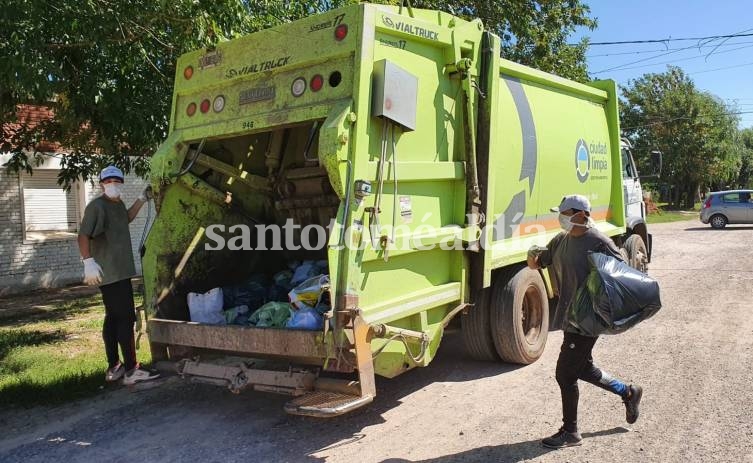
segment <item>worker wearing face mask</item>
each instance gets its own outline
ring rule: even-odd
[[[551,209],[559,214],[559,224],[564,231],[552,239],[545,248],[533,247],[528,254],[528,266],[533,269],[548,267],[550,276],[556,283],[559,295],[553,326],[564,331],[563,341],[556,368],[556,378],[561,391],[563,414],[563,426],[558,432],[542,441],[543,445],[550,448],[559,448],[580,445],[582,440],[577,427],[577,415],[579,395],[577,380],[586,381],[620,396],[625,404],[627,423],[633,423],[637,420],[642,392],[641,386],[628,385],[595,366],[593,361],[592,350],[597,338],[579,335],[571,330],[568,320],[568,310],[573,302],[578,288],[583,285],[590,271],[590,266],[587,258],[589,251],[606,254],[622,261],[620,252],[611,239],[597,229],[591,216],[591,204],[585,196],[571,195],[563,198],[559,206]]]
[[[146,188],[128,210],[122,200],[124,177],[123,172],[115,166],[108,166],[100,172],[100,185],[104,193],[87,204],[79,232],[78,243],[84,266],[84,283],[99,286],[105,308],[105,317],[103,327],[103,337],[108,363],[105,379],[110,382],[122,379],[126,385],[153,379],[159,376],[143,369],[137,364],[134,337],[134,325],[136,318],[131,280],[136,274],[129,227],[129,223],[136,217],[141,208],[151,196],[150,186]],[[122,351],[123,361],[119,358],[118,345]]]

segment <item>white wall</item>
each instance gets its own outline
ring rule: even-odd
[[[83,269],[75,236],[62,239],[47,239],[43,241],[24,241],[22,205],[22,193],[18,174],[9,174],[5,166],[0,168],[0,295],[20,292],[31,289],[57,287],[82,281]],[[131,238],[137,273],[142,273],[138,249],[147,215],[147,205],[145,205],[130,226]],[[133,203],[145,186],[146,181],[129,174],[125,180],[123,200],[128,208]],[[89,201],[100,194],[99,184],[84,183],[80,196],[80,213],[83,214],[85,206]],[[39,169],[59,169],[59,160],[50,156]],[[0,155],[0,166],[7,161],[9,155]]]

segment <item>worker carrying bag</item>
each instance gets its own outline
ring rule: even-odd
[[[568,311],[568,326],[565,330],[588,336],[597,336],[603,334],[619,334],[629,329],[638,323],[653,316],[661,307],[659,284],[655,280],[615,258],[599,253],[589,253],[588,258],[591,270],[584,284],[578,289],[573,303]]]

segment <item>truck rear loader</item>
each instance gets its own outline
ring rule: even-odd
[[[592,200],[595,225],[625,249],[625,258],[645,270],[651,251],[637,171],[628,146],[620,141],[616,87],[612,80],[580,84],[500,58],[500,40],[477,20],[467,21],[442,12],[362,3],[303,19],[183,55],[178,61],[168,138],[153,156],[150,178],[158,211],[142,251],[147,326],[153,359],[188,378],[225,386],[236,392],[245,388],[291,394],[286,412],[324,417],[342,414],[371,402],[376,394],[375,375],[391,378],[432,362],[450,320],[458,316],[469,355],[477,359],[527,364],[537,361],[544,350],[556,286],[546,271],[532,271],[524,265],[531,245],[544,245],[560,231],[554,207],[565,194],[580,193]],[[321,331],[191,323],[186,295],[243,280],[253,273],[274,274],[290,260],[325,260],[330,283],[325,289],[332,306]],[[293,223],[291,239],[275,238],[275,227]],[[319,246],[305,249],[296,241],[316,236]],[[245,225],[253,233],[242,237]]]

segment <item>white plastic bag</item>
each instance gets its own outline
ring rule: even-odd
[[[205,293],[188,293],[187,298],[191,321],[208,324],[221,325],[227,324],[223,311],[223,293],[220,287],[211,289],[211,290]]]
[[[314,308],[320,301],[324,290],[329,290],[330,281],[328,275],[319,275],[308,279],[297,286],[292,290],[288,294],[290,302],[296,309],[302,309],[306,307]]]

